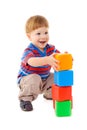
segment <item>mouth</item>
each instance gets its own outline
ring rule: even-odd
[[[45,41],[40,41],[39,40],[40,44],[45,44],[47,42]]]

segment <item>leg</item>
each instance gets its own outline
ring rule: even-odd
[[[54,74],[52,72],[48,78],[47,78],[45,87],[44,96],[46,99],[52,99],[52,85],[54,82]]]
[[[26,76],[22,78],[20,82],[20,86],[19,99],[21,100],[28,101],[32,101],[37,98],[38,94],[42,93],[41,92],[40,89],[42,85],[42,81],[39,75],[35,74],[31,74],[31,75]]]

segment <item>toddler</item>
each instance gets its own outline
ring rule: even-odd
[[[38,96],[38,94],[42,94],[43,92],[43,97],[49,100],[52,99],[51,88],[51,87],[54,82],[54,76],[52,72],[51,74],[51,66],[55,71],[58,66],[58,62],[54,57],[55,53],[60,53],[55,47],[54,45],[48,44],[49,38],[49,33],[48,28],[49,30],[49,24],[46,18],[42,16],[38,15],[34,15],[36,16],[32,16],[27,20],[25,28],[26,28],[26,34],[29,39],[29,41],[31,41],[28,46],[24,51],[21,62],[20,68],[17,79],[17,82],[19,86],[20,90],[19,94],[20,106],[22,110],[27,111],[32,111],[33,109],[32,101],[36,99]]]

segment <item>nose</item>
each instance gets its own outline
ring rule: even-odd
[[[44,34],[42,34],[40,38],[46,38],[46,35]]]

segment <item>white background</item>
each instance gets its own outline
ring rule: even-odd
[[[87,66],[86,58],[87,52],[86,53],[87,35],[87,5],[86,0],[0,0],[0,129],[5,130],[18,130],[16,129],[24,130],[28,129],[37,130],[45,129],[58,130],[56,129],[65,130],[77,130],[82,129],[87,130],[87,124],[86,126],[87,118],[87,91],[86,93],[87,87],[87,78],[86,74],[87,70],[86,66]],[[73,66],[74,74],[73,97],[73,109],[71,117],[64,117],[60,118],[55,116],[51,101],[47,101],[43,99],[42,95],[39,95],[38,99],[33,102],[34,111],[30,112],[22,112],[19,106],[18,96],[19,88],[17,87],[16,80],[17,75],[20,63],[20,59],[23,51],[25,47],[29,44],[29,41],[25,34],[25,30],[24,29],[26,20],[31,16],[36,14],[43,15],[48,19],[50,26],[50,39],[49,43],[53,44],[62,52],[67,51],[73,54],[74,61]]]

